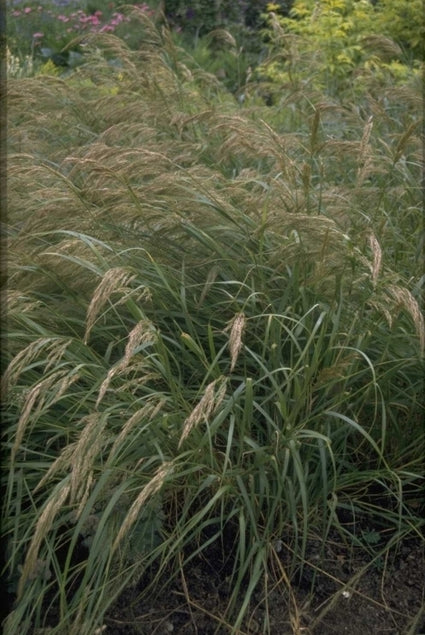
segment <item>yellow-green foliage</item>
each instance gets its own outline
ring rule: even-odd
[[[419,54],[423,46],[424,27],[423,4],[420,0],[380,0],[376,3],[366,0],[322,0],[318,3],[314,0],[295,0],[292,10],[291,15],[302,22],[293,27],[300,32],[316,34],[318,39],[323,38],[323,44],[331,39],[330,34],[338,39],[347,36],[347,44],[350,35],[354,36],[364,33],[376,33],[390,37],[402,46],[409,46],[415,53]],[[331,27],[332,31],[325,32],[326,27]]]
[[[417,71],[403,62],[403,52],[408,47],[414,54],[419,52],[424,30],[422,17],[419,11],[419,2],[401,2],[393,0],[382,1],[375,6],[368,0],[322,0],[318,2],[311,0],[295,0],[290,17],[278,16],[272,11],[276,5],[268,4],[269,23],[279,44],[285,51],[282,62],[278,57],[267,68],[267,74],[273,81],[286,82],[302,81],[311,76],[312,67],[316,69],[315,82],[316,87],[333,86],[338,91],[364,70],[378,70],[389,74],[390,78],[404,82]],[[290,36],[302,39],[303,56],[294,55],[294,42]]]
[[[58,76],[61,72],[59,67],[55,65],[53,61],[49,59],[46,63],[42,65],[37,74],[39,75],[43,75]]]
[[[392,38],[403,47],[408,46],[416,56],[423,57],[425,32],[424,7],[422,0],[380,0],[376,7],[377,29],[384,34]]]

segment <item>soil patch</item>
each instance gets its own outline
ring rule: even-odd
[[[290,591],[283,581],[270,590],[266,602],[262,590],[255,594],[239,635],[260,634],[267,613],[269,617],[269,631],[274,635],[425,635],[425,542],[420,539],[412,539],[400,544],[383,559],[378,559],[372,564],[364,551],[358,553],[343,543],[329,541],[319,556],[319,545],[313,541],[309,542],[307,558],[311,565],[307,565],[297,580],[292,580]],[[107,615],[104,625],[104,635],[213,635],[224,635],[230,633],[224,617],[230,592],[225,568],[219,561],[200,559],[185,570],[185,574],[152,597],[140,599],[140,587],[127,590]],[[279,551],[279,558],[284,570],[289,557],[283,546]],[[314,582],[314,593],[310,592]]]

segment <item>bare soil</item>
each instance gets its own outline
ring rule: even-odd
[[[355,549],[337,540],[329,540],[323,550],[314,540],[308,545],[307,559],[311,564],[304,567],[302,574],[291,580],[290,589],[283,579],[271,572],[267,603],[262,590],[255,594],[239,635],[261,634],[266,612],[269,617],[269,632],[273,635],[425,635],[425,541],[419,538],[405,541],[371,564],[370,557],[364,550]],[[213,549],[206,556],[193,562],[180,577],[162,588],[154,597],[139,597],[143,582],[124,593],[105,619],[104,635],[224,635],[230,632],[225,618],[229,595],[227,571],[229,563],[222,563]],[[289,555],[283,546],[277,555],[282,568],[276,562],[273,568],[283,572],[289,561]]]

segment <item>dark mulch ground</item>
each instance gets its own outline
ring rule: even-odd
[[[271,635],[425,635],[425,542],[419,539],[412,539],[404,542],[370,567],[364,551],[359,551],[337,541],[329,541],[323,554],[319,558],[317,542],[309,544],[307,556],[313,567],[307,566],[299,579],[292,582],[292,599],[284,582],[268,594],[268,608]],[[213,635],[226,635],[230,630],[219,620],[225,613],[229,592],[226,583],[226,571],[219,562],[210,558],[194,563],[185,572],[185,580],[179,579],[153,597],[141,600],[138,588],[128,590],[118,601],[105,620],[103,634],[108,635]],[[261,633],[266,609],[260,592],[255,597],[248,615],[239,635]],[[287,557],[284,546],[278,553],[284,569]],[[344,592],[344,584],[357,576],[358,580]],[[293,616],[295,604],[299,615],[291,624],[289,605]],[[313,575],[316,575],[314,595],[310,593]]]

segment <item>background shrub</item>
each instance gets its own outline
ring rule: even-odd
[[[319,5],[313,2],[295,2],[288,17],[269,11],[268,26],[264,31],[265,37],[270,43],[270,58],[258,68],[276,85],[297,89],[307,82],[319,90],[327,90],[334,98],[347,98],[346,91],[354,92],[353,98],[360,97],[362,92],[369,89],[368,77],[372,75],[375,86],[377,78],[387,75],[394,81],[403,84],[415,75],[419,77],[421,62],[420,58],[411,65],[411,57],[420,50],[409,46],[406,40],[397,36],[396,31],[391,29],[385,3],[374,5],[366,0],[360,2],[327,0]],[[410,41],[421,39],[422,23],[418,20],[410,31]],[[268,4],[269,10],[276,7]],[[390,39],[393,34],[397,39]]]

